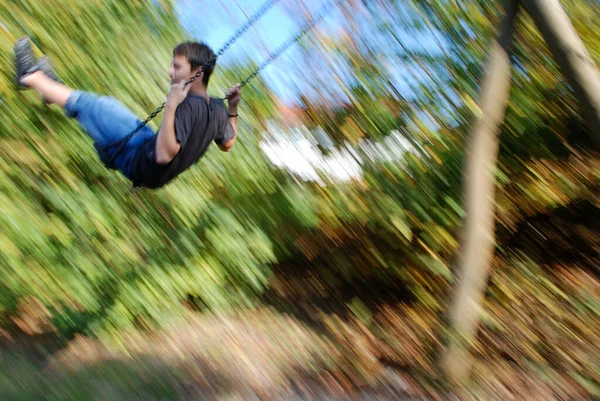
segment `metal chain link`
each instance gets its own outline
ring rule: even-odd
[[[298,41],[303,36],[315,25],[321,21],[333,8],[345,0],[337,0],[321,8],[316,18],[306,23],[297,35],[289,39],[274,52],[253,72],[244,80],[240,84],[240,88],[246,85],[274,60],[277,58],[294,43]],[[192,83],[200,76],[203,71],[211,67],[222,54],[244,33],[249,29],[251,25],[269,10],[274,5],[281,0],[269,0],[250,18],[247,23],[234,34],[217,53],[216,55],[203,64],[200,70],[185,83],[185,85]],[[108,152],[113,146],[119,146],[110,160],[109,167],[113,166],[115,160],[124,148],[133,135],[146,125],[164,109],[166,102],[164,102],[124,138],[105,147],[103,151]],[[226,96],[223,100],[227,100]]]
[[[108,151],[113,147],[118,146],[116,150],[110,159],[109,163],[109,167],[114,166],[114,162],[118,156],[122,151],[131,138],[142,128],[150,121],[154,118],[165,108],[166,102],[164,102],[153,112],[132,131],[125,137],[104,147],[104,152],[108,154]]]
[[[297,35],[289,39],[274,52],[251,74],[240,84],[240,88],[247,84],[255,77],[267,66],[278,57],[293,44],[299,40],[303,36],[315,25],[319,23],[333,8],[343,2],[345,0],[337,0],[321,8],[315,18],[305,24]]]
[[[260,18],[273,6],[280,0],[271,0],[266,3],[253,15],[249,18],[247,23],[234,34],[225,44],[219,51],[216,56],[215,59],[223,54],[240,36],[244,33]]]
[[[217,53],[215,56],[205,62],[200,70],[188,81],[184,84],[186,85],[195,81],[200,75],[203,71],[211,67],[224,52],[242,35],[259,19],[271,8],[281,0],[270,0],[261,7],[255,14],[251,16],[245,24],[239,29],[234,34],[223,46]]]

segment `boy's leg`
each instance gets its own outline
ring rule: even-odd
[[[19,80],[23,85],[37,91],[44,99],[46,103],[55,104],[61,106],[69,117],[75,118],[89,135],[102,147],[121,139],[136,126],[139,121],[133,112],[111,97],[98,95],[94,93],[75,90],[64,85],[57,81],[52,72],[47,72],[42,70],[30,74]],[[53,75],[52,79],[47,75]]]
[[[130,140],[123,151],[114,161],[115,166],[110,166],[108,162],[115,150],[116,146],[104,151],[106,147],[124,138],[141,122],[133,112],[114,98],[106,96],[100,96],[94,93],[74,90],[49,78],[43,72],[38,71],[23,79],[23,83],[40,93],[46,102],[56,104],[62,107],[68,116],[76,119],[84,130],[94,141],[94,145],[99,154],[100,158],[108,167],[119,170],[128,176],[129,162],[137,147],[147,139],[155,135],[149,127],[145,127],[136,134],[135,140]]]
[[[73,91],[74,90],[50,78],[42,71],[37,71],[19,80],[22,84],[39,92],[43,98],[45,102],[58,105],[64,108],[66,106],[67,102]]]
[[[122,139],[141,122],[134,113],[115,99],[111,97],[97,95],[93,93],[74,90],[60,83],[53,72],[47,58],[42,58],[36,62],[34,67],[30,67],[31,71],[17,78],[19,83],[22,87],[34,89],[41,94],[45,102],[59,105],[63,108],[68,116],[76,119],[92,139],[102,161],[109,167],[120,170],[128,177],[129,163],[134,152],[143,142],[155,134],[149,127],[145,127],[136,134],[136,138],[128,142],[123,151],[114,161],[114,165],[108,166],[107,161],[114,155],[115,148],[108,149],[108,153],[104,152],[105,147]],[[19,75],[19,67],[16,74]]]

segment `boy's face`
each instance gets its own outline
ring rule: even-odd
[[[169,75],[171,79],[171,84],[178,83],[183,80],[189,80],[195,73],[197,69],[193,71],[191,70],[191,66],[187,59],[184,55],[174,55],[171,65],[169,69]]]

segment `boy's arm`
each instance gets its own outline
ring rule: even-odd
[[[173,84],[165,102],[164,114],[160,129],[157,135],[156,146],[156,160],[157,164],[168,164],[173,160],[181,148],[180,144],[177,140],[175,130],[175,112],[177,108],[186,97],[192,85],[185,85],[185,81],[182,81],[178,84]]]
[[[229,121],[232,127],[234,132],[234,136],[228,141],[220,145],[219,146],[220,150],[224,152],[229,152],[235,143],[237,136],[238,127],[237,120],[237,107],[233,108],[229,106],[228,111],[229,117]]]
[[[176,107],[165,105],[163,119],[157,136],[156,145],[156,160],[157,164],[166,164],[170,163],[180,150],[181,146],[179,142],[177,141],[175,131],[175,113]]]
[[[240,85],[238,84],[229,89],[227,97],[228,99],[228,106],[229,122],[230,122],[234,132],[234,136],[228,141],[220,145],[219,146],[220,150],[226,152],[230,151],[236,141],[238,129],[237,117],[238,111],[238,105],[241,99]]]

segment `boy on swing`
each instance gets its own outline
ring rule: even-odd
[[[228,103],[227,109],[222,100],[209,97],[206,91],[210,76],[214,69],[214,63],[204,69],[192,83],[185,85],[207,62],[215,57],[214,52],[203,43],[185,42],[173,48],[173,57],[169,72],[171,88],[165,103],[163,119],[157,135],[148,125],[143,127],[129,139],[121,151],[107,167],[117,169],[137,187],[160,188],[201,159],[213,140],[225,153],[232,148],[236,140],[238,107],[241,97],[239,84],[231,87],[227,93]],[[47,56],[35,61],[28,38],[20,38],[15,45],[16,81],[23,88],[31,88],[40,93],[45,103],[61,105],[69,117],[75,118],[92,139],[102,161],[112,159],[118,147],[112,145],[123,139],[139,125],[140,121],[133,113],[114,98],[72,89],[60,83],[53,72]]]

